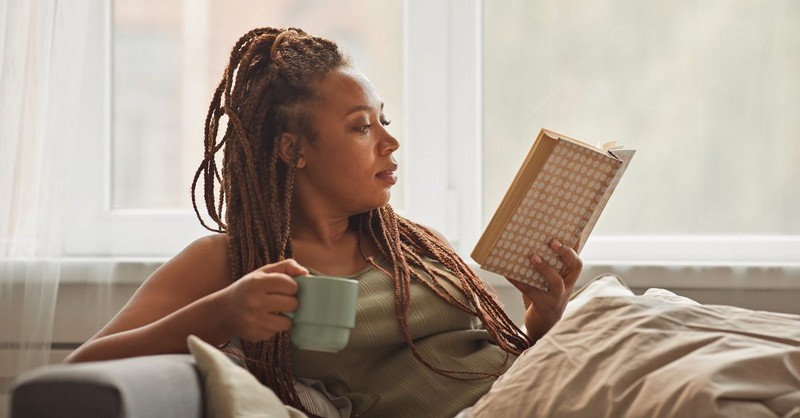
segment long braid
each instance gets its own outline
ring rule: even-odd
[[[279,158],[279,142],[282,132],[295,132],[312,141],[316,139],[307,112],[308,104],[317,98],[312,83],[331,71],[349,64],[334,42],[309,35],[299,29],[258,28],[246,33],[233,46],[225,72],[212,97],[205,123],[204,157],[192,182],[192,204],[201,224],[209,230],[227,233],[232,281],[264,265],[292,257],[291,212],[295,172],[299,156],[299,144],[295,143],[290,161],[286,162]],[[434,372],[457,379],[469,380],[496,376],[500,373],[479,373],[441,369],[419,354],[411,337],[407,321],[411,298],[411,279],[422,283],[448,303],[479,318],[500,347],[509,353],[518,354],[532,342],[514,325],[479,278],[450,248],[427,229],[399,216],[388,205],[351,218],[359,233],[372,241],[391,267],[389,271],[364,254],[368,262],[395,280],[395,312],[403,336],[417,360]],[[249,370],[285,403],[302,409],[294,384],[288,333],[279,333],[271,341],[243,341],[244,359]],[[196,185],[202,178],[205,210],[217,227],[211,227],[203,219],[195,198]],[[469,303],[465,304],[442,285],[446,281],[456,286]],[[455,278],[429,267],[425,259],[438,260]],[[228,118],[222,140],[217,142],[222,117]],[[220,174],[215,157],[220,149],[224,150]],[[215,196],[215,181],[219,183],[219,196]]]
[[[480,318],[486,329],[502,349],[509,353],[517,355],[532,345],[532,341],[507,316],[492,293],[488,291],[480,278],[444,243],[427,229],[395,214],[391,207],[389,205],[371,212],[366,217],[370,237],[381,252],[389,254],[389,262],[393,267],[392,274],[386,271],[372,259],[367,260],[375,267],[394,277],[395,287],[395,308],[398,322],[404,337],[414,356],[424,365],[434,372],[459,380],[473,380],[499,376],[501,371],[486,373],[446,370],[435,366],[421,356],[417,350],[408,330],[407,313],[410,306],[409,285],[412,278],[422,283],[452,305]],[[437,282],[436,277],[449,280],[445,275],[439,274],[429,269],[420,256],[439,261],[442,265],[459,278],[461,291],[475,306],[471,309],[465,306],[450,295]],[[409,268],[409,264],[406,260],[421,270],[423,274]]]
[[[239,39],[232,50],[226,70],[213,96],[206,119],[205,140],[205,155],[192,183],[193,206],[203,226],[214,231],[227,233],[232,281],[261,266],[292,256],[289,232],[291,197],[298,154],[297,149],[289,165],[277,159],[279,133],[295,128],[305,130],[303,115],[294,115],[296,108],[316,98],[309,82],[346,63],[334,43],[323,39],[310,37],[299,29],[286,31],[269,28],[251,30]],[[247,366],[263,383],[273,389],[283,401],[297,407],[302,407],[294,389],[288,335],[282,332],[272,340],[258,342],[242,341]],[[210,228],[201,216],[195,198],[196,185],[202,176],[206,209],[218,228]],[[222,142],[216,143],[221,117],[227,117],[227,127]],[[224,146],[222,176],[218,171],[213,157]],[[214,180],[220,182],[219,199],[215,198]],[[300,132],[309,137],[310,132]]]

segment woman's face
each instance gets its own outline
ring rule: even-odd
[[[302,204],[324,205],[337,216],[349,216],[387,205],[391,194],[391,187],[398,181],[395,172],[398,166],[392,154],[399,148],[399,143],[386,129],[388,122],[383,112],[383,105],[372,84],[364,75],[350,68],[343,68],[327,74],[317,85],[315,91],[322,99],[311,104],[311,118],[315,139],[301,141],[301,156],[296,173],[295,187]]]

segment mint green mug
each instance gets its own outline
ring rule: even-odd
[[[299,276],[294,278],[298,285],[298,291],[297,296],[299,304],[297,310],[288,316],[293,318],[291,333],[292,341],[299,349],[334,353],[339,351],[347,345],[351,329],[355,326],[356,305],[358,294],[358,281],[344,278],[328,276]]]

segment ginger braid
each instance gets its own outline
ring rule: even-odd
[[[395,310],[402,334],[416,359],[432,371],[459,380],[472,380],[499,376],[501,372],[487,373],[446,370],[435,366],[419,354],[411,337],[407,323],[407,317],[410,306],[410,282],[412,278],[423,284],[444,300],[459,309],[478,317],[500,347],[508,353],[517,355],[532,345],[532,341],[509,319],[496,299],[474,272],[452,249],[428,229],[396,214],[389,204],[360,216],[360,230],[366,223],[369,237],[392,267],[392,272],[385,271],[372,257],[364,256],[371,265],[393,278],[395,286]],[[466,306],[441,286],[440,280],[450,281],[470,301],[472,306]],[[425,258],[438,261],[458,279],[460,283],[454,283],[450,276],[430,267]]]
[[[297,111],[315,99],[311,82],[348,63],[333,42],[309,36],[300,29],[259,28],[248,32],[238,40],[231,53],[227,67],[215,91],[207,114],[205,130],[205,154],[192,182],[192,203],[201,224],[212,231],[227,233],[232,281],[261,266],[290,257],[292,252],[289,232],[292,189],[298,154],[296,148],[291,163],[285,164],[277,158],[278,138],[282,132],[298,131],[308,138],[314,137],[305,115]],[[288,404],[303,408],[294,389],[289,353],[289,335],[283,332],[270,341],[243,341],[244,356],[249,370]],[[201,216],[195,197],[196,185],[202,176],[205,208],[217,228],[210,227]],[[222,117],[227,117],[227,126],[221,141],[217,142]],[[221,176],[214,155],[224,148]],[[215,196],[215,180],[219,183],[219,198]]]
[[[290,218],[294,177],[298,156],[297,147],[288,165],[278,157],[279,137],[283,132],[298,132],[313,142],[316,137],[307,110],[309,104],[318,98],[313,90],[314,82],[333,70],[350,65],[334,42],[309,35],[299,29],[257,28],[243,35],[233,47],[226,70],[212,97],[205,123],[205,153],[192,182],[192,204],[200,223],[209,230],[227,234],[232,281],[262,266],[292,257]],[[419,355],[408,332],[407,316],[410,305],[410,279],[421,282],[450,304],[479,318],[498,344],[508,353],[518,354],[531,345],[531,340],[515,326],[477,276],[449,247],[427,229],[399,216],[388,205],[353,217],[354,224],[371,240],[391,266],[391,273],[378,265],[374,259],[365,257],[370,264],[386,272],[395,282],[396,315],[407,343],[418,360],[434,372],[464,380],[497,376],[500,372],[485,374],[441,369]],[[294,387],[288,333],[281,333],[269,341],[242,341],[247,367],[262,383],[271,388],[284,403],[303,409]],[[202,179],[205,211],[217,227],[212,227],[202,217],[195,196],[197,184]],[[441,285],[441,280],[452,282],[471,303],[464,304]],[[438,260],[455,278],[429,267],[425,259]],[[219,129],[223,117],[227,117],[225,132],[218,142]],[[223,149],[221,172],[214,156]]]

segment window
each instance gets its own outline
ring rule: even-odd
[[[79,145],[71,204],[64,213],[71,222],[66,251],[72,255],[169,256],[204,232],[188,207],[189,180],[198,163],[202,124],[212,89],[218,81],[235,38],[251,27],[295,25],[338,41],[376,85],[387,104],[395,134],[401,138],[400,179],[392,204],[412,219],[442,231],[466,259],[540,128],[544,127],[593,142],[616,138],[639,152],[601,219],[582,256],[587,262],[638,263],[786,264],[800,262],[800,170],[792,163],[800,157],[800,121],[794,117],[800,110],[800,57],[795,53],[800,37],[800,8],[788,0],[760,4],[739,0],[722,4],[697,1],[666,4],[628,0],[568,3],[551,0],[494,0],[294,1],[203,2],[147,2],[108,0],[91,17],[96,64],[89,76],[98,81],[84,93],[86,140]]]
[[[191,208],[190,185],[202,155],[203,127],[209,101],[226,65],[231,48],[241,35],[256,26],[300,27],[311,33],[336,40],[373,82],[386,104],[387,115],[393,120],[390,130],[402,141],[405,136],[405,94],[404,69],[405,3],[401,0],[393,0],[378,3],[366,0],[331,1],[249,0],[232,3],[220,0],[172,1],[108,0],[97,4],[90,21],[93,81],[83,93],[85,138],[76,150],[70,204],[65,210],[66,219],[72,220],[65,231],[65,253],[74,256],[171,256],[193,239],[209,232],[200,226]],[[407,185],[400,183],[393,191],[392,203],[401,213],[405,207]],[[399,176],[405,171],[405,149],[401,147]]]
[[[800,234],[800,168],[794,163],[800,159],[800,121],[796,116],[800,111],[800,57],[797,53],[800,36],[800,7],[785,1],[755,3],[745,0],[723,2],[657,2],[629,0],[576,2],[506,0],[483,3],[484,71],[483,221],[487,223],[538,131],[542,127],[596,143],[615,139],[639,151],[595,229],[593,242],[605,236],[604,246],[627,242],[660,241],[658,248],[619,247],[616,255],[604,250],[605,257],[620,258],[640,257],[740,261],[764,257],[762,261],[796,260],[797,238]],[[777,254],[768,255],[765,245],[772,245]],[[793,243],[794,252],[787,251],[784,245]]]

